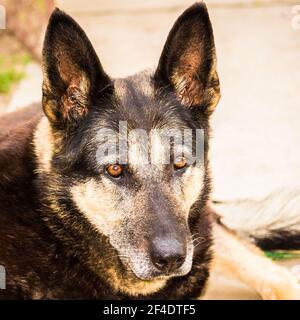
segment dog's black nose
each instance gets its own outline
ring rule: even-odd
[[[176,270],[181,267],[185,260],[186,254],[186,249],[185,245],[176,239],[170,239],[172,238],[164,239],[158,239],[160,238],[154,240],[152,244],[151,255],[152,262],[158,270],[166,273],[170,273]]]

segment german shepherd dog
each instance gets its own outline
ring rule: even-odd
[[[206,285],[210,268],[215,266],[234,275],[253,287],[266,299],[296,299],[300,297],[300,290],[296,279],[287,271],[265,258],[257,247],[241,239],[222,224],[209,202],[210,180],[208,153],[209,149],[209,119],[220,98],[220,88],[216,65],[216,54],[212,28],[205,4],[196,3],[185,11],[177,20],[169,34],[155,72],[145,71],[123,79],[111,79],[105,72],[90,42],[82,29],[71,17],[56,8],[51,16],[45,37],[43,53],[43,93],[42,106],[32,106],[15,113],[3,116],[0,121],[0,264],[6,269],[6,290],[0,290],[0,299],[190,299],[200,297]],[[142,129],[150,135],[149,145],[155,145],[155,154],[158,158],[164,155],[168,146],[160,139],[151,135],[152,129],[178,130],[201,129],[204,133],[203,162],[189,163],[185,157],[177,158],[170,156],[170,164],[143,162],[144,144],[137,138],[135,129]],[[125,121],[128,126],[127,144],[129,161],[122,163],[117,158],[111,160],[108,153],[100,162],[97,153],[103,142],[99,140],[99,133],[103,128],[117,133],[121,123]]]

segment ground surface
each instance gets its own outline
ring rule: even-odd
[[[220,1],[207,1],[214,29],[217,48],[219,70],[222,88],[222,99],[213,117],[213,136],[211,157],[214,180],[214,197],[220,200],[261,197],[280,186],[293,184],[299,186],[300,170],[300,125],[300,30],[295,30],[292,25],[292,9],[296,1]],[[154,67],[157,62],[168,32],[177,16],[194,1],[178,0],[140,2],[136,0],[108,1],[91,0],[87,3],[79,0],[58,0],[58,6],[75,17],[85,30],[93,43],[107,72],[113,76],[125,76],[145,68]],[[245,299],[258,299],[257,294],[241,284],[213,274],[206,298]],[[41,75],[38,67],[30,65],[28,69],[28,80],[20,84],[9,105],[9,111],[40,98]]]

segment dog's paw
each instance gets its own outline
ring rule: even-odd
[[[299,284],[300,284],[300,265],[296,265],[294,266],[290,269],[291,273],[293,276],[294,277],[296,278]]]
[[[276,277],[272,277],[271,281],[264,282],[259,291],[261,295],[264,300],[300,300],[300,285],[297,278],[292,275],[293,274],[286,270],[279,270],[281,271]]]
[[[297,283],[297,286],[291,285],[282,284],[282,286],[267,286],[261,290],[260,294],[264,300],[300,300],[300,287]]]

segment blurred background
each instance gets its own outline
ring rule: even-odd
[[[211,156],[214,185],[213,198],[217,200],[259,199],[279,187],[299,186],[300,170],[300,0],[206,0],[214,30],[218,59],[218,68],[221,82],[222,98],[212,119],[213,134]],[[0,4],[6,13],[6,28],[2,30],[0,22],[0,114],[18,109],[41,99],[41,84],[42,80],[40,66],[42,41],[48,18],[55,5],[73,16],[83,28],[91,40],[107,73],[114,77],[122,77],[156,65],[167,35],[175,20],[182,11],[195,2],[186,0],[153,0],[149,1],[127,0],[88,0],[0,0]],[[213,273],[205,299],[258,299],[257,294],[250,289],[234,280]],[[282,264],[289,266],[299,262],[283,261]]]

